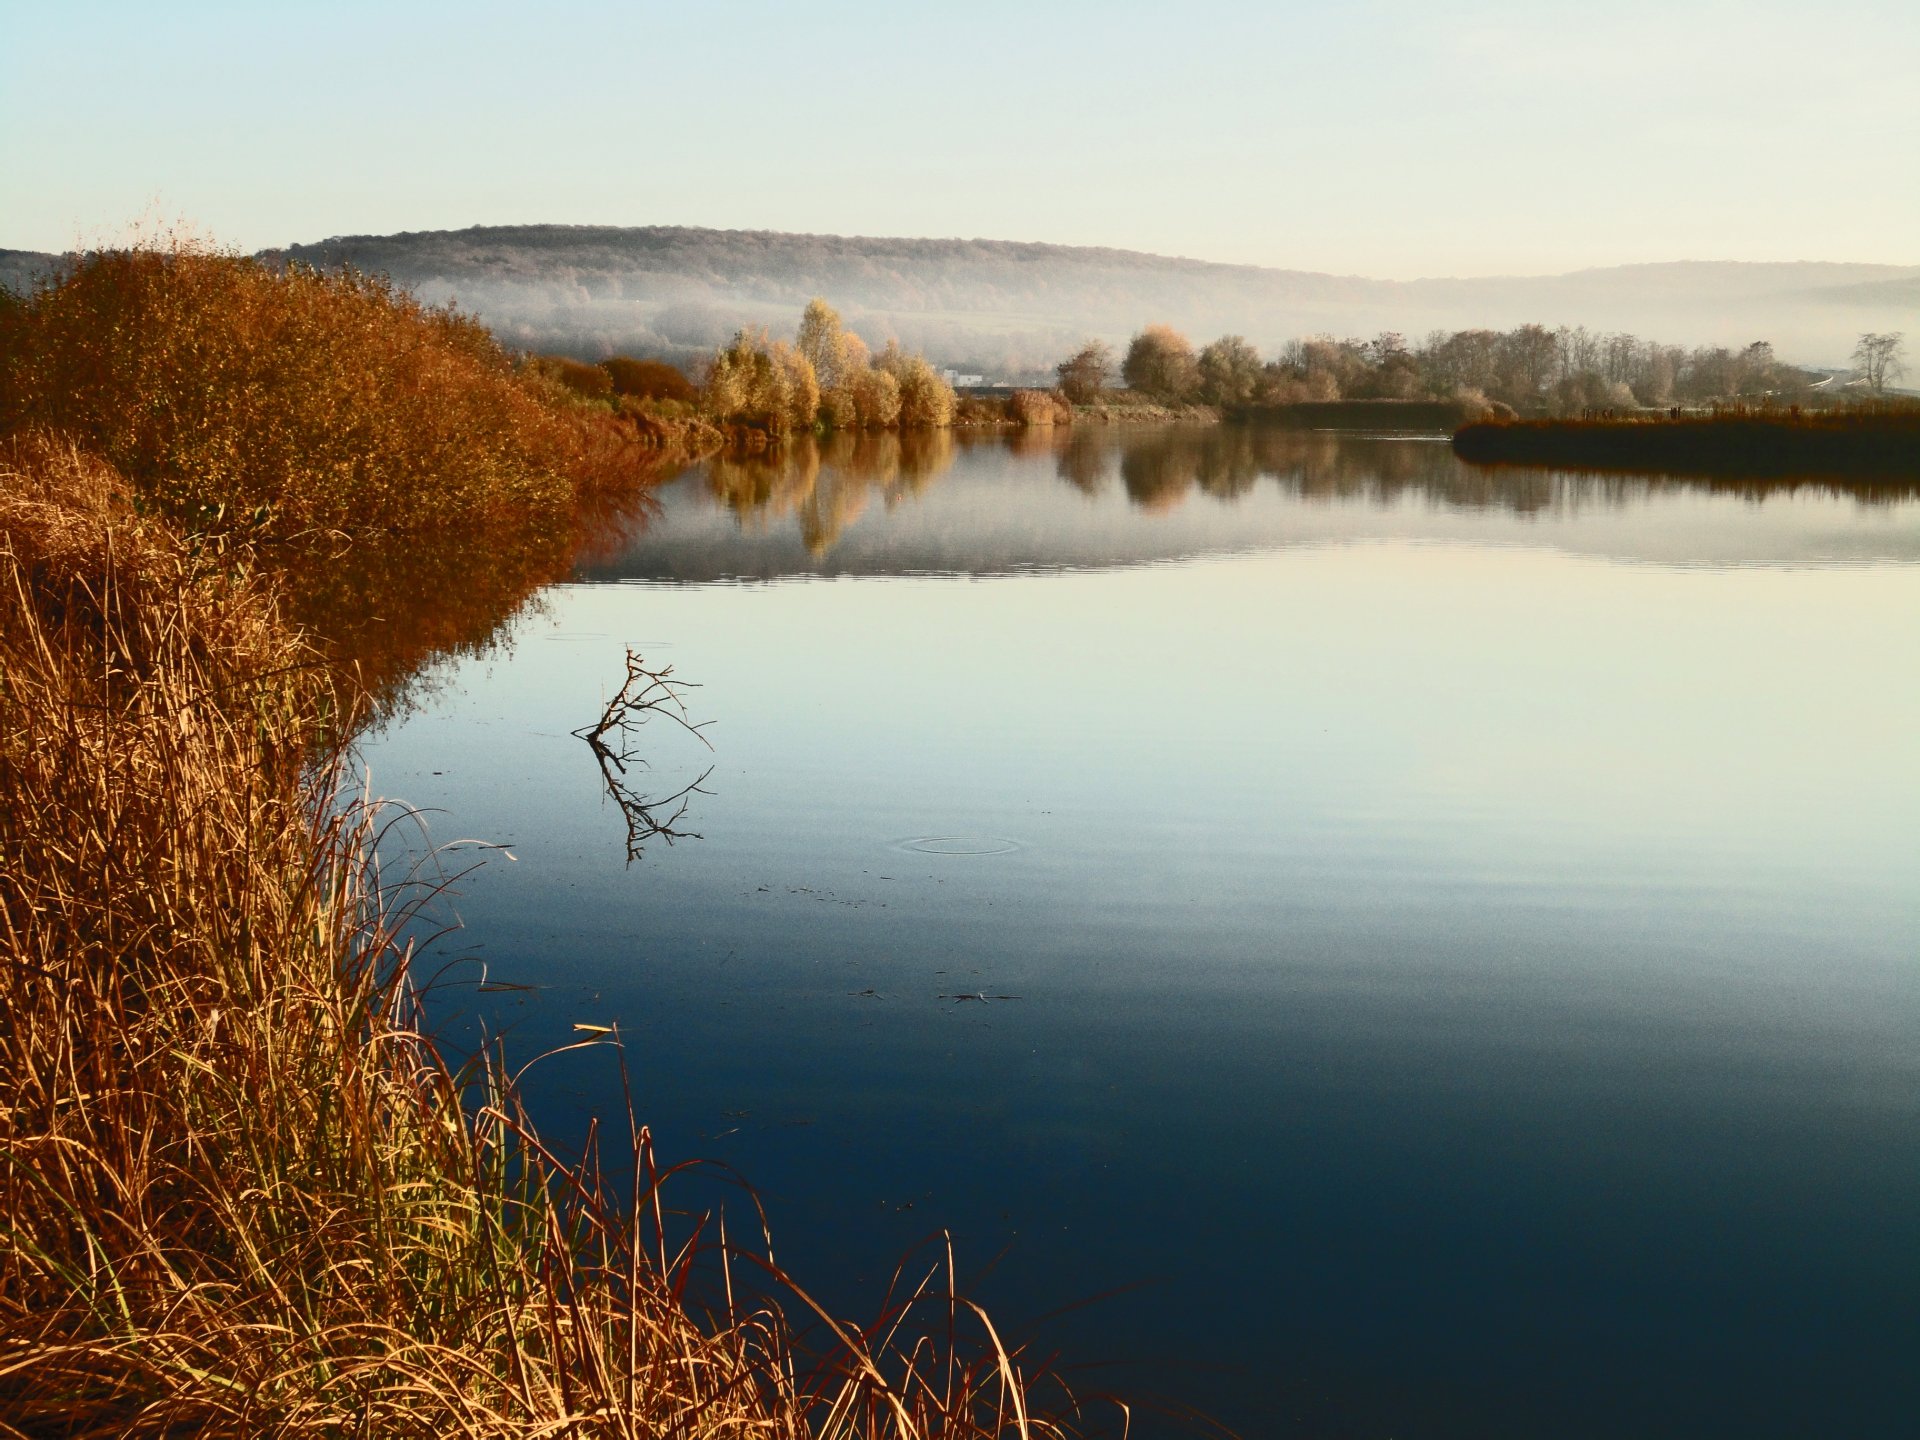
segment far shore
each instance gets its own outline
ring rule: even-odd
[[[1631,415],[1472,423],[1457,429],[1452,445],[1460,458],[1476,464],[1568,465],[1582,468],[1769,476],[1818,474],[1884,478],[1920,476],[1920,404],[1889,402],[1883,405],[1830,411],[1730,410],[1704,415]]]

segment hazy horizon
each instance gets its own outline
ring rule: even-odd
[[[1602,272],[1695,266],[1879,268],[1904,271],[1920,270],[1920,257],[1880,258],[1845,255],[1784,255],[1751,257],[1682,255],[1624,261],[1602,261],[1559,269],[1423,271],[1394,275],[1275,262],[1226,259],[1211,255],[1145,250],[1133,246],[1031,235],[884,233],[787,229],[774,224],[713,225],[697,219],[659,219],[627,224],[601,220],[506,219],[458,225],[397,225],[379,231],[351,231],[242,243],[199,225],[191,215],[172,215],[157,203],[121,224],[96,226],[60,244],[29,245],[0,235],[0,251],[56,255],[141,242],[170,227],[219,248],[257,254],[349,241],[458,234],[470,230],[517,229],[663,229],[717,232],[742,235],[780,234],[802,239],[995,244],[1112,251],[1164,260],[1405,285],[1444,281],[1555,279]]]
[[[1,246],[51,252],[116,238],[135,216],[185,216],[217,241],[250,251],[340,236],[528,223],[683,224],[835,235],[1020,238],[1380,280],[1541,276],[1668,261],[1919,264],[1920,190],[1898,174],[1920,133],[1920,12],[1882,0],[1842,0],[1814,16],[1796,3],[1575,6],[1483,0],[1439,12],[1400,0],[1331,7],[1216,2],[1183,8],[1083,3],[923,12],[871,5],[555,5],[533,15],[501,3],[335,4],[320,25],[308,11],[258,12],[206,1],[166,9],[105,2],[19,11],[0,68],[0,121],[13,141],[0,183]]]

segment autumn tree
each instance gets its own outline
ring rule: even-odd
[[[754,348],[749,332],[739,331],[730,344],[716,353],[707,366],[700,393],[701,406],[716,418],[727,419],[744,412],[752,381]]]
[[[921,355],[905,353],[895,340],[890,342],[873,364],[874,368],[891,376],[897,384],[899,395],[898,422],[902,428],[941,427],[950,424],[957,403],[954,391]]]
[[[764,331],[742,330],[710,363],[701,394],[703,406],[718,419],[751,425],[776,435],[812,429],[821,396],[811,362],[784,342],[770,342]]]
[[[810,301],[801,319],[794,348],[813,366],[819,384],[823,390],[830,390],[844,382],[848,366],[848,333],[844,330],[839,314],[823,299],[816,297]]]
[[[1196,382],[1198,397],[1210,405],[1231,406],[1248,404],[1255,398],[1262,380],[1262,363],[1256,350],[1240,335],[1227,335],[1216,340],[1202,349],[1195,363]]]
[[[783,342],[774,342],[769,356],[780,374],[784,393],[786,429],[809,432],[814,427],[820,406],[821,391],[813,366],[805,356]]]
[[[901,410],[901,393],[899,384],[887,370],[872,366],[864,366],[852,373],[847,389],[854,417],[854,424],[863,429],[881,429],[891,427],[899,421]]]
[[[1071,356],[1056,367],[1060,390],[1070,403],[1091,404],[1105,388],[1113,367],[1113,350],[1103,341],[1091,338]]]
[[[1122,376],[1130,388],[1159,400],[1175,404],[1189,399],[1195,391],[1198,379],[1194,353],[1190,341],[1166,324],[1153,324],[1133,337],[1122,365]]]

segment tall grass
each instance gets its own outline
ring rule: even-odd
[[[1454,449],[1462,458],[1483,463],[1561,464],[1620,469],[1666,469],[1707,474],[1790,478],[1796,475],[1860,475],[1883,478],[1920,476],[1920,403],[1883,401],[1825,410],[1729,407],[1709,413],[1604,414],[1598,416],[1469,424],[1455,432]]]
[[[0,1435],[81,1437],[138,1435],[963,1437],[1069,1434],[1071,1398],[1048,1420],[1029,1408],[1047,1376],[953,1291],[951,1260],[905,1286],[864,1329],[818,1314],[767,1253],[714,1219],[676,1217],[643,1127],[620,1116],[634,1179],[616,1192],[591,1159],[569,1167],[529,1125],[498,1055],[449,1059],[425,1027],[405,927],[410,876],[389,884],[374,860],[382,813],[352,795],[340,745],[369,700],[352,673],[289,618],[286,579],[307,527],[344,515],[327,483],[427,486],[421,507],[444,498],[430,469],[405,470],[410,447],[457,448],[453,431],[379,430],[390,398],[345,383],[333,426],[371,425],[394,455],[318,426],[322,455],[370,457],[334,470],[272,427],[316,424],[261,377],[260,355],[213,333],[199,352],[160,344],[183,320],[129,306],[119,333],[9,334],[21,374],[122,377],[137,396],[184,396],[178,413],[111,416],[99,390],[29,389],[21,413],[66,429],[19,431],[0,460],[0,1194]],[[504,429],[480,430],[455,482],[515,507],[563,501]],[[252,315],[278,354],[272,285],[300,316],[316,300],[307,276],[234,278],[217,260],[209,291],[250,302],[200,313],[203,330]],[[388,296],[379,302],[446,343],[452,356],[415,356],[416,374],[467,377],[475,337]],[[122,343],[181,372],[207,362],[252,398],[242,405],[198,373],[142,377],[112,347]],[[133,260],[131,292],[150,295],[149,261]],[[407,495],[396,490],[381,512],[407,525]],[[26,310],[64,316],[66,299],[41,295]],[[126,455],[141,473],[125,476],[99,450]],[[232,524],[254,502],[270,514]]]

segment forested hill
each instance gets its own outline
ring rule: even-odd
[[[1583,325],[1689,345],[1771,341],[1782,358],[1809,365],[1844,364],[1860,331],[1920,330],[1920,266],[1687,262],[1590,270],[1561,276],[1398,282],[1178,259],[1121,250],[984,240],[867,238],[669,227],[518,226],[333,238],[272,253],[325,266],[347,263],[389,276],[431,300],[458,300],[513,344],[592,357],[619,352],[689,360],[747,323],[790,332],[808,297],[825,295],[870,342],[895,336],[941,363],[1003,379],[1042,373],[1088,335],[1120,342],[1147,322],[1165,320],[1199,340],[1240,333],[1269,355],[1288,339],[1315,332],[1364,336],[1392,329],[1416,338],[1435,328]],[[45,258],[0,252],[0,281]]]

